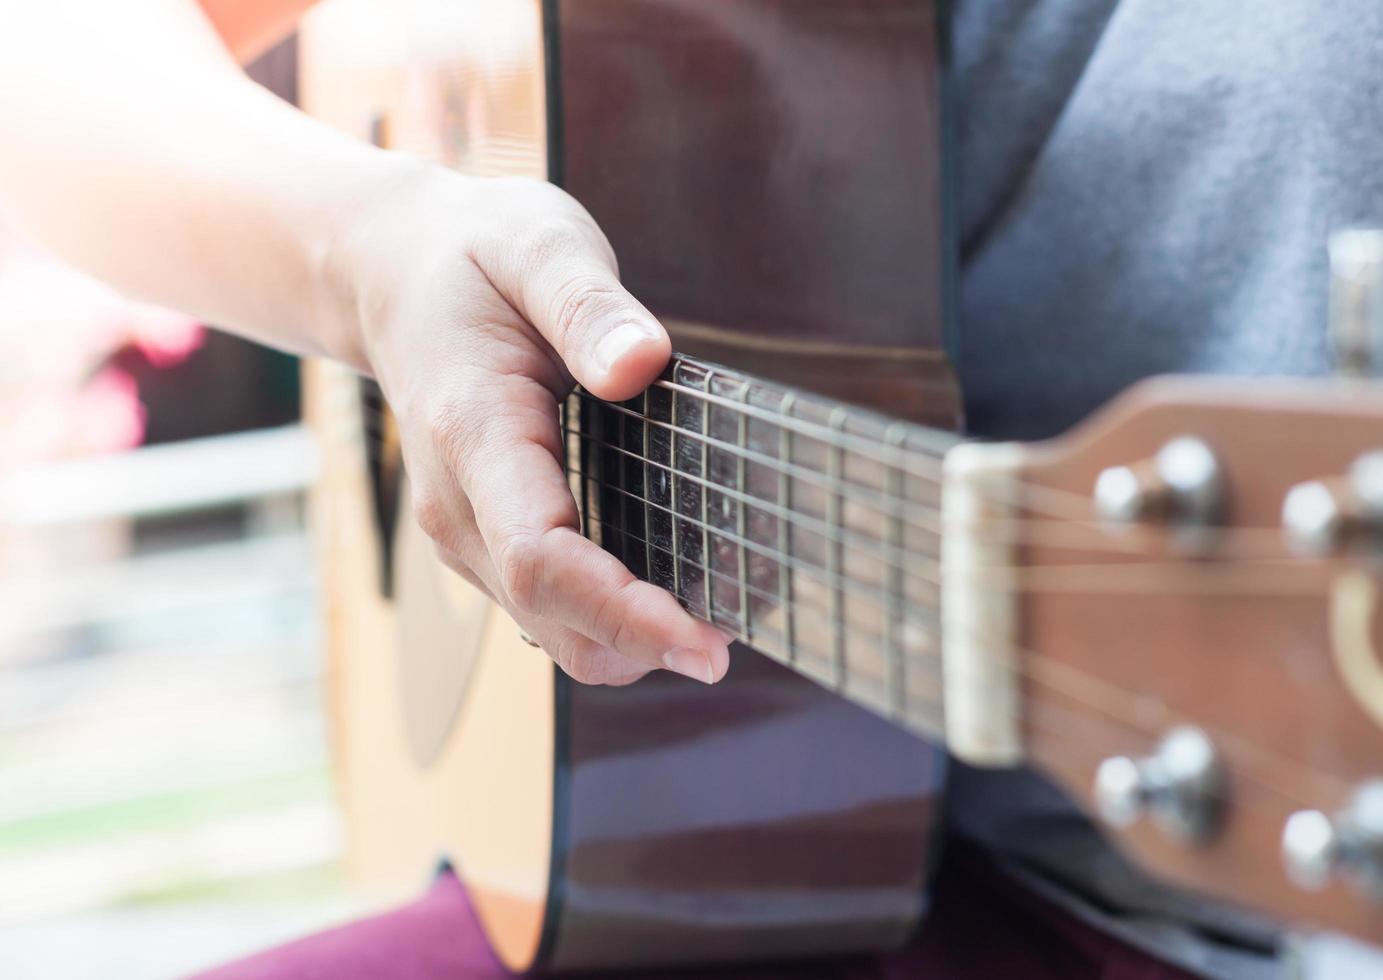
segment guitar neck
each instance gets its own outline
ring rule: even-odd
[[[691,610],[792,669],[929,738],[972,766],[1033,765],[1085,802],[1149,866],[1208,893],[1377,940],[1377,854],[1360,843],[1378,784],[1378,728],[1383,712],[1378,660],[1378,441],[1383,395],[1372,382],[1175,379],[1145,381],[1067,435],[1037,444],[971,442],[680,359],[654,387],[634,401],[607,406],[577,392],[566,413],[570,470],[588,532],[642,577],[672,591]]]
[[[624,403],[603,403],[579,390],[570,398],[565,415],[569,473],[587,535],[623,560],[634,574],[672,592],[692,613],[713,623],[755,649],[880,714],[929,736],[943,735],[941,642],[941,460],[960,438],[756,380],[680,356],[645,394]]]

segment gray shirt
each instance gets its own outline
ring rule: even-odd
[[[960,364],[972,428],[981,434],[1032,437],[1058,432],[1140,377],[1171,371],[1312,374],[1327,369],[1325,240],[1333,227],[1383,218],[1383,2],[1358,0],[956,0],[954,12],[962,262]]]
[[[958,359],[972,431],[997,438],[1036,438],[1057,434],[1136,380],[1156,373],[1315,374],[1327,371],[1325,242],[1331,228],[1383,219],[1383,1],[1353,0],[954,0],[961,274]],[[1274,976],[1272,932],[1230,910],[1181,901],[1140,876],[1112,851],[1057,792],[1036,776],[960,771],[951,812],[957,830],[1005,853],[1076,910],[1208,976]]]

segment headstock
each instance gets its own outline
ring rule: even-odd
[[[1145,382],[1067,437],[1024,449],[1015,486],[1012,587],[1018,598],[1013,633],[1021,690],[1023,754],[1066,784],[1152,872],[1289,921],[1327,926],[1383,942],[1383,633],[1374,605],[1383,584],[1383,464],[1383,385],[1359,380],[1286,381],[1176,378]]]

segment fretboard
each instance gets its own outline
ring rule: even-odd
[[[959,438],[749,378],[733,371],[678,356],[656,385],[626,403],[603,403],[578,389],[564,411],[568,467],[586,534],[621,559],[634,574],[672,592],[690,612],[719,626],[753,648],[880,714],[931,736],[943,733],[940,633],[940,458]]]

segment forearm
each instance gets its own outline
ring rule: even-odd
[[[32,234],[64,257],[131,294],[177,308],[282,347],[334,355],[365,368],[350,283],[329,273],[332,256],[361,202],[380,199],[390,183],[413,166],[319,125],[247,80],[193,0],[0,2],[0,205]]]

